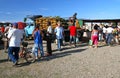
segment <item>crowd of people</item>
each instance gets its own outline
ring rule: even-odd
[[[120,28],[119,26],[114,26],[113,23],[109,23],[109,25],[99,25],[95,24],[91,33],[92,46],[96,48],[98,47],[98,42],[104,42],[107,46],[111,46],[114,44],[112,43],[119,44],[119,40]]]
[[[34,30],[32,34],[32,36],[34,40],[34,44],[31,51],[32,51],[33,56],[34,54],[33,58],[36,58],[33,61],[37,60],[39,58],[38,54],[40,50],[41,57],[45,57],[53,55],[52,54],[52,46],[51,48],[52,40],[52,34],[56,34],[57,43],[58,47],[58,50],[61,51],[61,48],[64,31],[63,28],[60,23],[61,22],[58,22],[56,27],[55,30],[52,29],[51,22],[49,22],[48,25],[47,33],[45,34],[46,36],[47,48],[46,46],[47,51],[48,52],[44,53],[43,44],[43,39],[44,35],[43,35],[44,33],[38,28],[40,28],[39,25],[36,25]],[[4,52],[8,53],[8,55],[9,59],[13,62],[14,66],[19,65],[18,63],[20,48],[21,44],[24,40],[24,36],[25,34],[24,29],[19,29],[18,27],[18,23],[12,23],[12,24],[5,27],[3,32],[3,28],[2,31],[3,36],[2,40],[4,41]]]
[[[52,28],[51,23],[52,22],[48,22],[48,26],[47,31],[45,35],[43,35],[44,33],[38,28],[40,28],[39,25],[36,25],[34,30],[32,34],[32,36],[34,40],[34,44],[32,48],[32,55],[33,53],[35,60],[34,58],[34,63],[39,57],[39,53],[38,55],[39,51],[42,58],[43,56],[43,58],[48,56],[52,56],[53,52],[52,54],[52,45],[51,47],[53,35],[55,35],[57,43],[57,50],[60,51],[62,50],[61,46],[65,45],[64,44],[63,42],[65,34],[64,33],[64,29],[61,25],[61,22],[59,21],[58,20],[57,25],[55,29]],[[22,42],[24,41],[24,29],[22,30],[18,28],[18,23],[13,23],[12,25],[6,26],[6,28],[4,30],[4,40],[3,38],[4,44],[4,51],[9,53],[8,54],[8,55],[10,59],[13,63],[15,65],[20,65],[18,64],[19,56],[19,55],[21,43]],[[90,40],[92,41],[92,45],[90,46],[97,48],[98,46],[98,42],[106,42],[104,43],[109,46],[113,45],[111,43],[113,39],[118,45],[119,43],[119,37],[120,27],[118,26],[114,27],[112,23],[108,24],[110,25],[99,25],[95,24],[93,27],[92,31],[91,32],[91,36]],[[69,39],[70,45],[74,45],[75,48],[76,46],[77,38],[78,32],[77,34],[77,29],[74,23],[71,22],[70,27],[69,25],[68,29],[70,32],[70,41]],[[44,49],[43,44],[43,38],[46,37],[45,39],[47,43],[46,44],[46,51],[47,51],[45,54],[43,47]],[[7,48],[8,46],[8,50],[7,52]]]

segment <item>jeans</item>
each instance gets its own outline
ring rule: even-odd
[[[9,47],[8,50],[8,54],[12,62],[15,63],[17,60],[18,62],[19,57],[19,53],[20,47]]]
[[[41,44],[34,44],[32,51],[35,56],[38,57],[38,50],[40,50],[41,56],[44,56],[43,45]]]
[[[72,42],[72,38],[75,44],[76,41],[76,37],[74,36],[70,36],[70,42]]]
[[[70,36],[70,43],[72,43],[72,38],[75,45],[76,43],[76,36]]]
[[[57,44],[58,50],[61,50],[61,46],[63,42],[62,43],[62,39],[57,39]]]
[[[107,36],[107,40],[106,38],[107,41],[107,43],[109,46],[113,37],[112,33],[108,33]]]

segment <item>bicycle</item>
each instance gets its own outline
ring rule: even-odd
[[[32,62],[34,60],[33,56],[32,51],[27,48],[28,44],[28,42],[22,42],[22,46],[20,52],[19,51],[19,56],[20,58],[24,58],[26,61],[27,62]]]

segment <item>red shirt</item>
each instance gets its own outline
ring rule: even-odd
[[[5,28],[4,27],[0,27],[1,32],[4,33]]]
[[[76,27],[74,26],[70,26],[69,28],[70,32],[70,36],[75,36],[76,34]]]

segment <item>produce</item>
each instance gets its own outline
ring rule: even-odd
[[[62,25],[62,26],[66,28],[65,26],[68,26],[66,20],[57,16],[58,17],[41,17],[36,19],[35,21],[36,25],[39,25],[40,26],[40,30],[47,30],[48,25],[47,27],[48,22],[51,22],[51,25],[53,29],[57,26],[57,22],[60,21]]]
[[[35,22],[37,26],[38,25],[39,25],[41,30],[47,30],[47,29],[48,25],[47,27],[48,22],[52,22],[51,23],[52,28],[55,28],[57,23],[57,19],[56,18],[46,17],[40,17],[42,18],[37,18]]]

